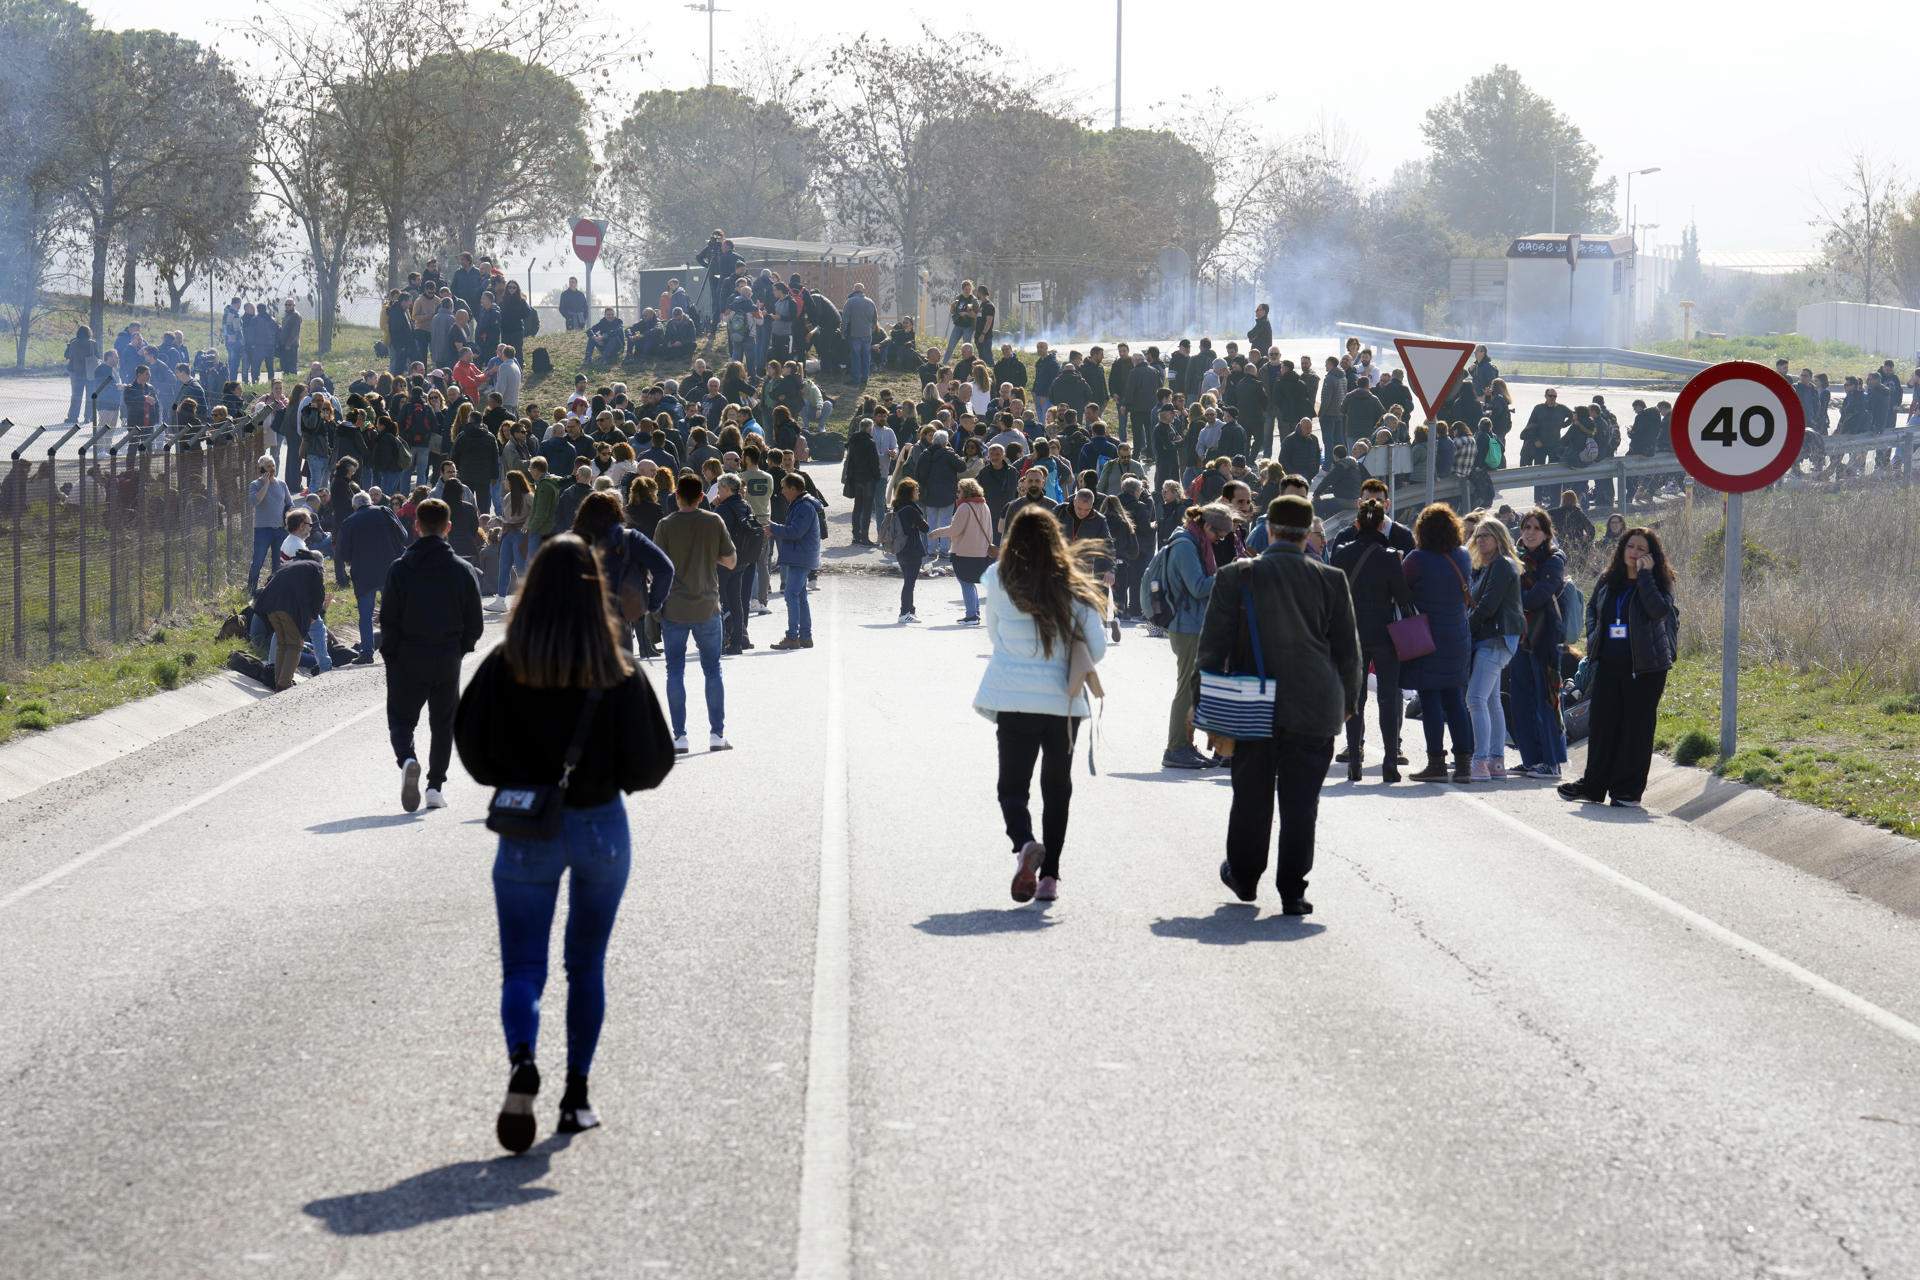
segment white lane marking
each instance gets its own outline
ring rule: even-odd
[[[851,1207],[849,1088],[849,851],[847,827],[847,773],[842,692],[842,638],[839,631],[841,596],[836,578],[827,579],[826,740],[822,804],[817,928],[808,1058],[795,1275],[800,1280],[843,1280],[851,1270]]]
[[[1791,977],[1809,989],[1912,1044],[1920,1045],[1920,1027],[1822,976],[1704,916],[1635,879],[1475,797],[1453,793],[1453,798],[1479,811],[1589,871],[1629,891],[1677,919],[1782,974]]]
[[[137,840],[169,822],[203,806],[225,794],[311,750],[314,746],[385,710],[383,700],[372,705],[325,730],[303,739],[296,745],[264,762],[246,770],[183,804],[179,805],[72,859],[0,898],[0,910],[10,907],[81,869],[100,858]]]

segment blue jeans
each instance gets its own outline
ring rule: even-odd
[[[430,483],[431,459],[431,446],[423,445],[412,447],[412,463],[413,479],[415,483]]]
[[[811,617],[808,596],[808,571],[783,565],[783,580],[782,593],[787,611],[787,636],[792,637],[811,638]]]
[[[248,583],[249,596],[257,590],[260,571],[266,565],[285,535],[284,529],[275,527],[255,527]]]
[[[495,593],[503,598],[508,595],[515,569],[524,569],[529,559],[527,533],[523,529],[503,531],[500,546],[499,570]]]
[[[951,524],[955,509],[953,505],[937,506],[930,505],[924,510],[929,529],[946,527]],[[927,555],[929,559],[948,554],[951,548],[950,538],[927,538]]]
[[[950,362],[954,351],[959,344],[971,341],[974,333],[972,326],[957,326],[951,326],[948,342],[940,363],[945,364]]]
[[[1549,705],[1550,679],[1557,683],[1559,672],[1547,670],[1540,656],[1530,650],[1517,654],[1509,666],[1507,676],[1510,707],[1510,727],[1523,766],[1558,766],[1566,763],[1568,756],[1564,730],[1557,704]]]
[[[1428,755],[1435,757],[1445,756],[1444,733],[1451,733],[1456,758],[1461,761],[1469,760],[1474,749],[1474,739],[1461,687],[1449,687],[1442,689],[1419,689],[1423,727]]]
[[[398,493],[404,495],[407,481],[407,471],[403,469],[379,473],[377,483],[385,495],[392,496]]]
[[[724,637],[724,625],[721,616],[717,615],[702,622],[690,624],[662,620],[662,636],[667,668],[668,700],[673,736],[684,736],[686,721],[685,660],[688,638],[692,638],[696,646],[704,680],[705,694],[710,731],[716,734],[724,733],[725,698],[721,670],[721,653]],[[805,577],[798,575],[804,591]]]
[[[964,616],[968,618],[978,618],[980,614],[980,604],[977,584],[962,579],[959,583],[963,598]]]
[[[355,593],[359,619],[360,635],[359,653],[362,657],[370,660],[374,652],[375,619],[378,589],[356,589]]]
[[[617,798],[597,807],[563,809],[561,833],[549,840],[500,839],[492,875],[502,958],[501,1021],[509,1054],[537,1049],[541,1001],[547,976],[550,932],[562,873],[569,870],[569,907],[563,951],[568,983],[567,1016],[568,1068],[583,1075],[589,1073],[605,1015],[604,956],[630,870],[631,856],[628,822],[623,800]]]
[[[865,339],[854,339],[849,341],[849,369],[850,379],[857,384],[864,384],[869,380],[872,366],[872,343],[870,337]]]
[[[1502,636],[1479,641],[1475,645],[1466,697],[1475,747],[1474,759],[1504,762],[1507,732],[1506,719],[1501,697],[1501,674],[1515,653],[1518,637]]]

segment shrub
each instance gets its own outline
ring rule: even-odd
[[[167,641],[167,633],[164,628],[157,628],[148,636],[148,643],[156,645],[163,644]]]
[[[10,695],[10,689],[4,684],[0,684],[0,704],[4,704],[8,699]]]
[[[14,722],[16,727],[21,729],[43,731],[50,728],[52,724],[50,717],[42,710],[29,710],[24,707],[15,715]]]
[[[1920,695],[1912,695],[1902,698],[1888,698],[1880,704],[1881,713],[1890,716],[1894,716],[1920,714]],[[0,685],[0,701],[4,701],[4,687]]]
[[[1694,766],[1714,755],[1718,749],[1718,742],[1704,730],[1694,729],[1683,733],[1674,746],[1672,757],[1676,763],[1685,766]]]
[[[48,706],[44,700],[32,699],[21,703],[17,712],[23,714],[30,713],[47,714],[49,710]]]
[[[185,651],[178,656],[178,660],[183,668],[192,668],[197,662],[198,656],[197,652],[191,651]]]
[[[151,678],[162,688],[170,690],[178,687],[181,676],[181,665],[173,659],[162,659],[154,663],[150,669]]]

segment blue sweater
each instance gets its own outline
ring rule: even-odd
[[[778,543],[778,562],[780,566],[803,570],[818,569],[821,558],[821,541],[818,516],[819,504],[812,496],[804,494],[791,503],[786,523],[770,525],[770,530]]]

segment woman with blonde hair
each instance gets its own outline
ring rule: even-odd
[[[1083,664],[1098,663],[1106,647],[1105,594],[1091,567],[1102,549],[1091,543],[1067,543],[1058,521],[1047,511],[1029,508],[1011,519],[998,559],[982,576],[985,622],[992,649],[973,707],[996,724],[999,767],[997,792],[1016,863],[1010,891],[1014,902],[1056,899],[1071,797],[1071,762],[1079,722],[1091,712],[1086,689],[1075,687],[1075,651]],[[1043,807],[1041,840],[1035,841],[1029,802],[1035,761],[1039,763]]]
[[[964,478],[957,482],[957,499],[950,522],[941,528],[931,530],[929,537],[951,539],[954,572],[961,588],[964,609],[963,624],[970,625],[981,622],[978,586],[991,563],[993,539],[993,519],[982,487],[976,479]]]
[[[1473,647],[1466,698],[1474,745],[1469,774],[1472,781],[1504,780],[1507,776],[1505,749],[1507,730],[1501,695],[1502,674],[1516,652],[1524,623],[1519,563],[1509,530],[1498,519],[1482,519],[1475,524],[1469,551],[1473,566],[1469,620]]]
[[[556,1131],[581,1132],[601,1123],[588,1098],[588,1078],[605,1013],[605,954],[630,868],[630,838],[623,794],[657,787],[672,768],[674,755],[664,716],[650,684],[622,651],[595,554],[581,538],[564,533],[544,541],[527,576],[520,607],[511,612],[504,642],[481,662],[458,705],[454,731],[461,761],[477,782],[505,790],[544,794],[553,816],[544,822],[497,804],[487,823],[500,837],[492,874],[502,963],[501,1017],[511,1073],[495,1132],[503,1147],[517,1154],[532,1147],[538,1127],[532,1109],[541,1083],[535,1059],[551,929],[562,874],[569,878],[569,907],[565,938],[567,1071]]]

